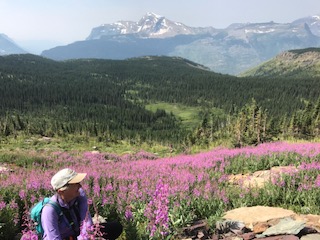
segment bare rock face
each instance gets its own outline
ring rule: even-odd
[[[270,226],[268,223],[262,222],[261,223],[257,223],[254,227],[253,225],[253,229],[252,229],[254,233],[259,234],[260,234],[267,230]]]
[[[250,228],[256,233],[261,233],[270,227],[278,223],[281,219],[289,217],[296,221],[304,222],[306,227],[314,229],[320,233],[320,216],[318,215],[309,214],[305,215],[301,214],[297,214],[293,211],[280,208],[263,206],[256,206],[254,207],[244,207],[236,209],[226,212],[223,218],[227,220],[234,221],[239,221],[244,223],[246,227]]]
[[[256,187],[260,188],[264,187],[265,184],[271,180],[277,178],[282,176],[280,175],[290,172],[294,172],[299,170],[296,167],[292,166],[280,166],[278,167],[273,167],[269,170],[267,170],[257,171],[253,173],[243,174],[230,175],[229,178],[229,183],[233,184],[237,184],[242,186],[251,188]]]
[[[291,235],[289,234],[295,235],[299,234],[300,231],[305,227],[305,223],[304,222],[296,221],[291,218],[284,218],[280,220],[279,223],[269,228],[261,234],[265,236],[284,235],[286,234]]]
[[[234,226],[236,222],[243,223],[248,231],[242,231],[242,233],[237,233],[233,231],[229,231],[233,228],[228,228],[229,232],[236,233],[237,237],[241,236],[242,239],[278,240],[296,240],[300,239],[305,240],[320,240],[320,216],[308,214],[309,215],[301,215],[289,210],[275,207],[259,206],[253,207],[243,207],[226,212],[223,217],[225,221],[232,222]]]
[[[240,221],[244,223],[248,228],[253,229],[256,224],[260,223],[267,223],[273,220],[280,219],[288,217],[293,217],[296,215],[293,211],[280,208],[272,207],[258,206],[254,206],[256,207],[244,207],[236,209],[226,212],[223,218],[227,220]]]

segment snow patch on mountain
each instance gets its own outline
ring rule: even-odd
[[[245,33],[254,33],[261,34],[273,32],[276,30],[274,29],[269,29],[265,30],[257,29],[245,29]]]

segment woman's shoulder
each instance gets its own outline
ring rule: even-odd
[[[54,198],[50,198],[50,200],[43,206],[42,213],[43,214],[53,215],[55,212],[58,216],[59,215],[61,211],[61,207],[58,202]]]

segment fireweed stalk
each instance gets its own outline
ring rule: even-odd
[[[96,239],[97,237],[101,237],[102,235],[99,223],[97,220],[93,225],[89,227],[90,226],[84,226],[82,223],[81,230],[81,235],[83,238],[84,239]],[[88,209],[90,205],[93,205],[95,212],[95,216],[97,216],[98,218],[99,214],[95,202],[90,199],[88,199]],[[90,213],[89,210],[88,210],[86,215],[86,219]],[[84,222],[86,222],[85,220]]]
[[[22,235],[21,240],[38,240],[38,236],[35,231],[34,228],[34,224],[31,219],[29,213],[30,213],[27,201],[27,197],[25,191],[26,190],[20,190],[19,195],[20,199],[24,202],[25,209],[24,213],[22,217],[22,227],[24,227],[24,229],[22,231]]]
[[[165,183],[164,185],[161,180],[160,180],[157,185],[154,193],[151,200],[148,204],[145,211],[145,215],[148,219],[149,223],[148,225],[148,229],[150,232],[150,237],[157,237],[160,233],[160,236],[165,236],[168,234],[169,226],[169,219],[168,215],[169,209],[168,204],[169,206],[168,193],[168,187]]]

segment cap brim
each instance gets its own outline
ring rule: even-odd
[[[85,177],[86,177],[87,173],[77,173],[77,174],[74,178],[69,181],[68,180],[68,184],[80,183]]]

